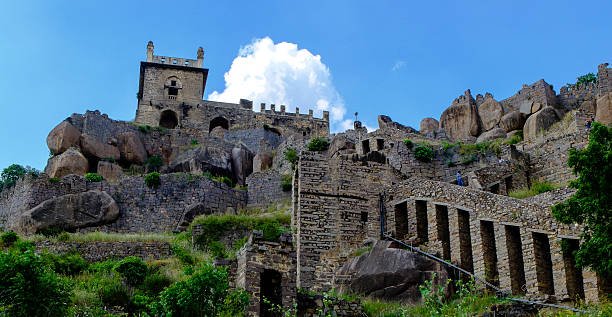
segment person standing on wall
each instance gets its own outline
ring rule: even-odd
[[[456,175],[457,181],[457,185],[462,186],[464,186],[462,178],[460,171],[458,171]]]

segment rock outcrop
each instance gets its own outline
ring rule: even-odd
[[[420,133],[423,134],[433,133],[439,129],[439,121],[433,118],[425,118],[421,121],[420,126]]]
[[[60,228],[68,231],[72,231],[79,228],[102,225],[116,220],[119,215],[119,209],[115,201],[110,195],[102,191],[92,190],[86,192],[64,195],[47,200],[27,211],[23,213],[12,227],[13,230],[27,234],[32,234],[46,228]]]
[[[330,143],[328,152],[330,157],[332,157],[338,154],[350,154],[355,153],[355,142],[347,137],[345,134],[340,134],[333,137]]]
[[[503,108],[501,104],[494,99],[491,95],[487,94],[487,99],[486,97],[484,101],[478,108],[478,113],[481,120],[483,130],[488,131],[495,127],[499,122],[503,115]]]
[[[525,140],[529,141],[533,141],[537,138],[537,133],[542,130],[547,130],[550,126],[559,121],[559,117],[557,116],[557,112],[551,107],[546,107],[530,116],[525,123],[523,131]]]
[[[477,138],[477,143],[492,141],[501,138],[505,138],[506,136],[506,130],[502,128],[495,128],[491,130],[483,133]]]
[[[409,133],[418,133],[418,131],[417,131],[411,127],[405,126],[399,123],[392,120],[389,116],[383,115],[379,115],[378,117],[378,121],[379,129],[396,129]]]
[[[519,130],[522,129],[525,122],[525,117],[519,110],[515,110],[510,112],[502,117],[499,123],[500,127],[506,130],[507,132],[515,130]]]
[[[80,138],[81,149],[84,155],[94,157],[100,159],[111,158],[118,161],[121,158],[119,150],[117,147],[103,142],[95,137],[87,134],[83,134]]]
[[[273,157],[271,153],[264,152],[260,152],[255,155],[253,159],[253,172],[259,172],[268,169],[272,166],[273,161]]]
[[[46,141],[49,149],[52,153],[56,155],[60,154],[64,152],[68,149],[73,146],[78,146],[79,142],[80,131],[70,123],[67,121],[63,121],[51,131],[47,137]]]
[[[427,280],[431,280],[436,272],[435,284],[440,285],[440,281],[445,282],[447,278],[447,272],[441,269],[439,264],[428,259],[418,254],[401,249],[389,248],[391,242],[379,240],[375,243],[371,251],[360,256],[353,258],[346,262],[340,271],[340,275],[348,275],[353,276],[345,291],[381,299],[399,301],[410,303],[418,302],[422,299],[418,288]]]
[[[217,147],[208,147],[202,146],[195,149],[188,150],[180,153],[177,156],[171,163],[169,171],[174,172],[182,172],[201,173],[208,171],[215,175],[233,177],[232,166],[231,151],[222,149]]]
[[[121,160],[128,163],[132,163],[141,165],[146,161],[148,156],[145,148],[142,142],[136,134],[137,133],[131,132],[125,132],[119,135],[118,144]]]
[[[49,159],[46,166],[45,171],[46,174],[53,178],[60,178],[70,174],[74,174],[83,176],[87,173],[89,165],[88,166],[88,161],[82,153],[76,147],[72,147],[64,152]]]
[[[241,144],[232,149],[231,157],[232,159],[232,169],[234,174],[234,178],[239,185],[245,185],[246,179],[253,171],[253,155],[247,147]]]
[[[105,161],[99,161],[97,167],[97,173],[102,176],[103,180],[113,181],[120,180],[125,175],[122,168],[117,164]]]
[[[463,140],[473,136],[477,136],[480,129],[478,111],[476,103],[471,94],[470,90],[467,90],[464,95],[459,97],[453,101],[452,105],[444,111],[440,119],[440,127],[445,129],[447,136],[454,140]]]
[[[596,115],[595,118],[596,121],[606,125],[612,123],[612,92],[610,92],[597,99]]]

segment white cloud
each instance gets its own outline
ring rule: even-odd
[[[392,68],[392,71],[396,71],[400,69],[401,68],[405,67],[407,65],[406,61],[400,60],[398,61],[396,61]]]
[[[346,126],[352,127],[352,120],[344,118],[346,111],[343,99],[333,85],[331,73],[326,65],[322,63],[320,55],[314,55],[306,49],[298,49],[297,44],[283,42],[275,44],[269,37],[257,39],[250,44],[240,48],[238,55],[233,61],[229,71],[224,74],[225,82],[225,90],[221,92],[215,91],[208,95],[209,100],[237,103],[241,99],[248,99],[253,101],[255,110],[259,110],[259,103],[276,104],[276,110],[280,109],[281,104],[287,105],[287,112],[294,112],[296,106],[300,108],[300,113],[307,113],[308,109],[314,109],[316,117],[321,117],[323,109],[330,112],[330,123],[332,132],[342,132]]]

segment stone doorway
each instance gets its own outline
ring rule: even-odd
[[[166,110],[162,112],[160,117],[159,126],[169,129],[175,129],[178,124],[178,120],[177,116],[175,112],[170,110]]]
[[[281,273],[275,270],[265,269],[260,275],[260,317],[278,317],[282,316],[280,312],[276,311],[274,308],[282,307],[282,278]]]

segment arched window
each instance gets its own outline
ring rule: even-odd
[[[175,129],[178,124],[178,118],[175,112],[171,110],[166,110],[162,112],[160,117],[159,126],[169,129]]]
[[[182,88],[182,86],[181,82],[179,78],[175,76],[170,76],[166,81],[164,87],[165,93],[169,100],[170,99],[176,99],[179,95]]]
[[[209,134],[214,128],[218,127],[221,127],[226,130],[229,130],[229,121],[226,119],[222,117],[217,117],[212,120],[211,121],[209,125]]]

